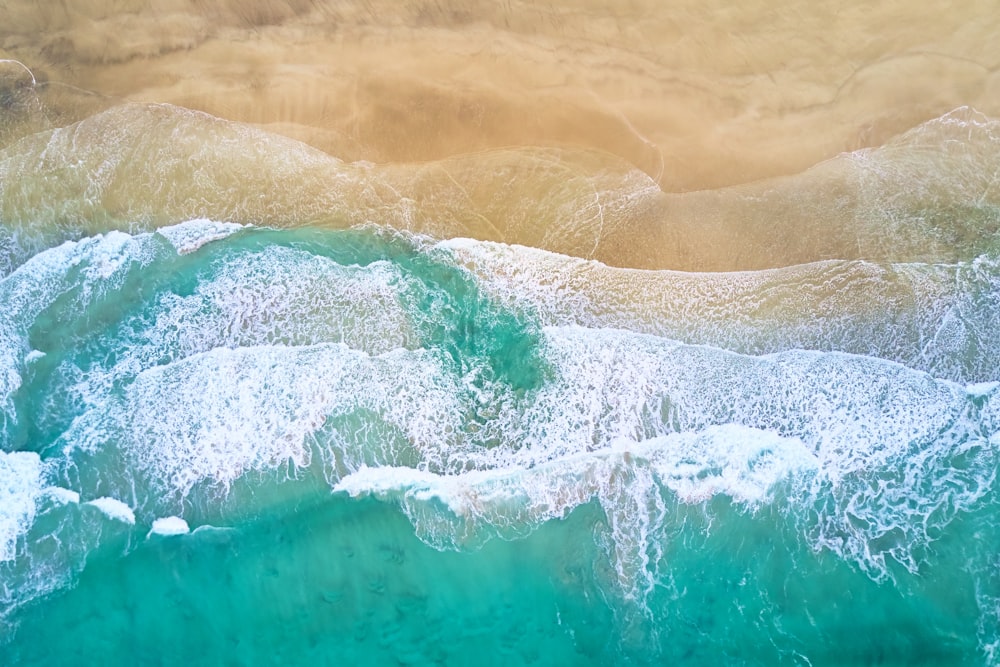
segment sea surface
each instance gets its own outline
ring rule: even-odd
[[[842,3],[834,11],[803,2],[369,2],[128,0],[53,4],[13,1],[0,6],[0,230],[0,665],[161,665],[1000,666],[1000,69],[1000,16],[991,3]]]

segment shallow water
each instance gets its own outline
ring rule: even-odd
[[[0,14],[0,512],[0,661],[4,664],[1000,665],[1000,375],[1000,211],[996,12],[976,2],[918,11],[893,1],[832,12],[797,3],[692,4],[344,3],[194,3],[167,1],[57,6],[12,2]]]

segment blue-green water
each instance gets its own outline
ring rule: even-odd
[[[663,293],[606,289],[566,258],[472,241],[444,241],[379,221],[268,226],[267,219],[122,221],[105,202],[102,217],[61,204],[62,224],[31,225],[22,192],[4,191],[7,273],[0,281],[0,616],[2,664],[991,665],[1000,660],[1000,394],[995,367],[1000,281],[989,200],[974,209],[939,206],[930,231],[947,227],[949,210],[965,238],[949,245],[953,257],[806,263],[789,272],[690,274],[695,299],[670,306],[678,318],[663,320]],[[681,274],[634,271],[614,275],[644,285],[681,280]]]

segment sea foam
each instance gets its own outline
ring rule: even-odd
[[[30,526],[35,514],[35,501],[42,489],[42,464],[37,454],[30,452],[0,452],[0,561],[8,561],[14,558],[17,539]]]
[[[187,534],[190,530],[186,521],[179,517],[171,516],[169,517],[159,518],[154,521],[148,536],[156,535],[171,536]]]
[[[167,239],[180,255],[190,254],[208,243],[225,238],[243,229],[243,225],[230,222],[220,222],[202,218],[190,220],[179,224],[160,227],[155,232]]]
[[[101,497],[87,502],[86,504],[94,506],[110,518],[131,525],[135,525],[135,516],[132,510],[124,503],[114,498],[108,497]]]

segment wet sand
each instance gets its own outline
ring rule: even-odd
[[[840,152],[883,143],[891,136],[968,103],[989,115],[1000,115],[1000,16],[992,2],[931,2],[919,8],[898,0],[824,7],[802,0],[778,2],[560,2],[544,4],[466,0],[331,2],[300,0],[213,3],[178,0],[86,1],[60,5],[14,0],[0,7],[0,57],[21,60],[42,84],[36,90],[55,125],[125,101],[173,103],[297,138],[345,161],[412,162],[507,146],[577,146],[610,152],[644,171],[668,192],[712,188],[801,171]],[[28,75],[14,63],[0,63],[0,98],[9,120],[16,117]],[[36,129],[28,124],[5,138]]]
[[[623,267],[693,271],[743,271],[782,267],[829,259],[866,259],[883,262],[966,262],[996,247],[1000,238],[1000,197],[995,166],[1000,158],[1000,123],[965,107],[912,129],[880,147],[842,155],[797,174],[723,188],[686,193],[664,193],[650,177],[612,154],[587,149],[524,147],[483,151],[422,163],[345,162],[293,139],[173,105],[123,104],[65,127],[26,136],[0,150],[0,213],[7,225],[8,241],[30,253],[59,242],[115,229],[137,231],[197,218],[279,227],[376,225],[442,238],[466,237],[528,246]]]

